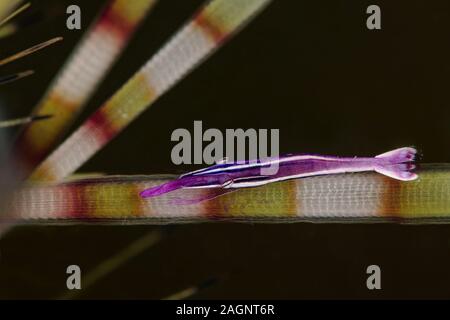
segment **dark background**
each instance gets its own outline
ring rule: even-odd
[[[357,1],[349,0],[282,1],[278,0],[235,38],[156,103],[141,117],[83,167],[81,171],[132,174],[176,173],[194,168],[174,166],[170,159],[172,131],[177,128],[193,128],[193,120],[202,120],[205,128],[279,128],[281,152],[301,152],[346,155],[374,155],[400,146],[415,145],[423,154],[422,162],[450,162],[450,137],[448,100],[450,67],[450,2],[446,0]],[[212,277],[218,277],[218,283],[200,292],[195,298],[289,298],[450,298],[450,227],[443,225],[412,226],[381,224],[252,224],[210,223],[197,225],[165,226],[19,226],[0,240],[0,298],[56,298],[66,291],[66,266],[77,263],[85,273],[150,230],[162,230],[164,235],[161,241],[80,293],[77,298],[161,298]],[[39,0],[28,13],[42,18],[0,42],[0,56],[4,56],[55,36],[64,36],[64,42],[0,69],[1,75],[34,68],[37,74],[26,79],[0,87],[1,110],[5,117],[24,116],[31,111],[102,5],[105,1]],[[168,38],[195,12],[202,1],[163,0],[157,5],[79,119],[78,124],[100,105],[166,42]],[[70,4],[79,4],[82,9],[83,31],[68,31],[65,26],[65,7]],[[382,30],[372,32],[366,28],[366,8],[371,4],[379,4],[382,10]],[[378,264],[382,271],[382,291],[369,291],[366,287],[366,266]]]

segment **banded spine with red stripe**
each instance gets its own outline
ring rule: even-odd
[[[31,172],[49,153],[75,119],[119,56],[133,35],[135,30],[156,2],[155,0],[142,0],[138,1],[120,0],[111,0],[103,11],[87,32],[80,43],[53,82],[41,101],[35,109],[33,114],[49,114],[53,115],[52,119],[44,123],[32,123],[26,126],[16,142],[16,152],[24,163],[24,170]]]
[[[167,222],[174,223],[231,219],[250,222],[261,221],[283,222],[306,221],[349,222],[367,221],[404,222],[422,223],[431,222],[450,222],[450,163],[441,165],[425,165],[417,172],[420,178],[414,181],[402,182],[374,173],[337,174],[290,180],[253,188],[245,188],[207,201],[186,205],[177,203],[179,199],[196,199],[215,189],[182,189],[157,197],[145,199],[138,196],[141,191],[168,181],[168,177],[164,178],[155,176],[121,176],[80,179],[59,183],[31,183],[14,194],[8,212],[14,214],[8,218],[18,222],[39,219],[45,222],[56,221],[60,222],[79,219],[102,220],[106,222],[153,223]]]
[[[107,102],[76,131],[36,169],[31,178],[35,180],[60,180],[72,173],[151,105],[158,98],[178,82],[190,71],[218,48],[228,38],[239,30],[256,14],[270,2],[270,0],[212,0],[186,25]]]

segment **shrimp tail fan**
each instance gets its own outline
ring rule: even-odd
[[[410,147],[406,147],[393,150],[379,155],[375,157],[378,160],[375,166],[375,171],[382,174],[395,179],[403,181],[409,181],[417,179],[418,175],[411,171],[415,169],[414,161],[417,153],[416,149]]]

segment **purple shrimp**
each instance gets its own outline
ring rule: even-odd
[[[178,179],[147,189],[140,193],[141,197],[146,198],[157,196],[180,189],[209,188],[218,188],[212,196],[206,196],[193,202],[204,201],[237,189],[261,186],[270,183],[292,179],[321,175],[356,172],[374,171],[392,178],[403,181],[409,181],[414,180],[419,176],[411,171],[415,168],[414,162],[417,151],[413,148],[405,147],[384,153],[375,157],[355,157],[351,158],[314,155],[292,155],[276,158],[271,158],[250,162],[241,161],[220,163],[207,168],[181,175]],[[261,174],[266,169],[274,165],[278,165],[276,173],[269,175]]]

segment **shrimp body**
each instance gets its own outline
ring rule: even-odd
[[[144,198],[158,196],[175,190],[187,188],[217,188],[228,190],[260,186],[270,183],[293,179],[322,175],[354,172],[375,171],[395,179],[403,181],[408,181],[417,179],[417,174],[410,171],[415,168],[414,163],[416,152],[415,148],[401,148],[373,157],[365,157],[343,158],[330,156],[308,155],[293,155],[276,158],[271,158],[250,162],[240,161],[228,163],[220,163],[207,168],[185,174],[174,180],[159,186],[144,190],[140,195]],[[263,174],[275,166],[277,170],[272,174]]]

